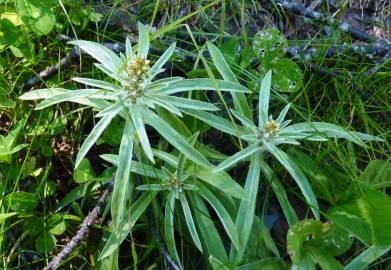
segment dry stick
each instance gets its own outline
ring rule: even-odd
[[[70,255],[72,251],[76,248],[83,239],[86,238],[90,229],[96,222],[99,216],[102,207],[113,188],[114,180],[114,176],[113,176],[94,208],[88,215],[84,220],[81,228],[71,240],[63,249],[57,256],[55,256],[43,270],[50,270],[54,269],[59,266],[64,259]]]
[[[306,8],[303,4],[290,2],[285,0],[277,0],[278,5],[279,5],[284,9],[294,14],[306,17],[307,18],[315,20],[319,20],[325,24],[331,25],[335,23],[336,19],[319,12]],[[364,41],[369,42],[373,42],[383,44],[388,51],[390,48],[391,42],[387,40],[374,37],[344,22],[340,22],[337,27],[342,31],[346,33],[350,33],[354,38]]]

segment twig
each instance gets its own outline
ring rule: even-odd
[[[289,1],[283,0],[277,0],[277,3],[284,9],[288,11],[297,15],[303,16],[307,18],[320,21],[328,25],[333,25],[336,21],[336,19],[329,16],[324,15],[323,13],[306,8],[303,4],[299,3],[294,3]],[[369,42],[378,42],[384,45],[389,51],[391,42],[383,39],[379,39],[368,34],[350,25],[345,22],[340,22],[337,27],[342,31],[346,33],[350,33],[354,38],[364,41]]]
[[[181,269],[172,258],[169,254],[164,244],[160,235],[160,233],[156,225],[153,215],[152,211],[149,206],[147,209],[147,215],[148,221],[150,225],[150,229],[153,237],[158,246],[166,264],[169,268],[168,269],[176,270],[180,270]],[[142,183],[140,175],[136,174],[136,180],[138,185],[141,185]]]
[[[378,71],[390,58],[391,54],[391,49],[376,65],[364,73],[364,77],[369,77]]]
[[[106,188],[102,194],[93,210],[92,210],[84,220],[82,226],[76,234],[57,256],[55,256],[43,270],[50,270],[54,269],[59,266],[64,259],[71,254],[71,253],[78,245],[84,238],[86,238],[90,229],[96,222],[99,216],[102,207],[113,188],[114,180],[114,175],[108,184]]]

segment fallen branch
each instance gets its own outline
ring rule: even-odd
[[[72,252],[79,244],[84,238],[86,238],[90,229],[96,222],[99,216],[102,207],[113,188],[114,180],[114,175],[109,182],[106,188],[102,194],[93,210],[92,210],[84,220],[82,226],[76,234],[57,256],[55,256],[43,270],[50,270],[54,269],[59,266],[64,259],[69,256]]]
[[[301,16],[311,19],[316,20],[328,25],[333,25],[338,21],[334,18],[326,15],[320,12],[310,9],[306,8],[303,4],[299,3],[294,3],[289,1],[283,0],[277,0],[278,5],[289,12]],[[363,41],[370,42],[374,42],[379,43],[379,45],[383,44],[387,50],[390,50],[391,42],[387,40],[374,37],[352,26],[345,22],[338,22],[338,28],[342,31],[346,33],[350,33],[352,37]]]

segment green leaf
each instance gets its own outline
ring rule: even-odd
[[[143,57],[145,60],[147,57],[148,53],[150,44],[149,31],[149,27],[139,22],[138,21],[139,38],[137,56],[139,57]]]
[[[389,196],[383,192],[367,188],[359,194],[353,194],[330,209],[327,215],[334,223],[339,225],[354,235],[367,245],[376,245],[380,247],[387,247],[391,245],[391,200]]]
[[[295,92],[299,90],[303,85],[303,75],[301,70],[299,66],[293,60],[286,58],[282,58],[271,62],[271,67],[273,71],[273,86],[281,92]]]
[[[284,55],[284,51],[282,49],[288,45],[287,40],[285,36],[280,34],[278,30],[274,28],[265,29],[260,31],[255,35],[253,43],[253,50],[255,54],[260,56],[262,60],[263,66],[269,67],[271,61],[277,57],[280,57]]]
[[[234,181],[230,175],[224,171],[216,172],[212,167],[196,166],[186,170],[186,173],[196,176],[203,181],[219,189],[225,193],[239,199],[246,199],[244,190],[238,183]]]
[[[130,170],[133,152],[133,142],[134,130],[130,118],[126,122],[123,135],[121,142],[119,153],[119,161],[116,174],[115,179],[112,197],[111,208],[111,212],[113,219],[113,224],[115,229],[119,231],[121,228],[121,222],[125,212],[126,195],[127,195],[129,191],[130,181]]]
[[[190,115],[223,132],[234,136],[240,136],[240,134],[247,134],[248,132],[244,129],[238,125],[236,126],[231,122],[221,117],[215,115],[211,113],[203,111],[188,109],[182,109],[181,111],[185,112],[186,114]]]
[[[322,228],[323,224],[317,220],[303,220],[298,222],[289,228],[287,235],[287,250],[290,256],[293,263],[297,265],[300,263],[303,258],[303,252],[304,254],[303,246],[308,236],[312,235],[313,237],[322,233]]]
[[[153,164],[154,160],[152,150],[149,141],[148,136],[146,132],[143,120],[143,114],[142,107],[136,104],[132,107],[132,120],[138,136],[139,141],[146,156]]]
[[[178,264],[181,264],[177,251],[174,233],[174,219],[175,201],[175,197],[174,192],[170,192],[166,199],[165,212],[164,229],[166,242],[168,250],[171,256],[175,259]]]
[[[0,222],[1,222],[6,219],[17,214],[16,212],[11,212],[7,213],[1,213],[0,216]]]
[[[259,128],[263,128],[266,124],[268,118],[269,112],[269,104],[270,96],[271,84],[271,80],[272,72],[268,71],[265,76],[262,80],[259,95],[258,115],[259,119],[258,118],[259,123],[258,124]]]
[[[149,72],[152,73],[159,71],[167,62],[171,57],[174,52],[176,47],[176,43],[174,41],[174,43],[170,45],[170,46],[159,58],[151,68]]]
[[[359,176],[359,180],[373,187],[378,188],[383,188],[390,187],[391,185],[391,162],[388,160],[371,160],[360,177]]]
[[[285,168],[289,173],[298,185],[303,194],[303,195],[310,207],[316,218],[319,219],[319,209],[316,198],[309,183],[307,177],[303,173],[299,167],[292,160],[288,155],[277,147],[270,143],[264,142],[266,148]]]
[[[267,164],[263,159],[261,163],[262,172],[264,173],[277,197],[277,198],[285,216],[289,226],[291,226],[297,222],[298,218],[295,211],[290,202],[287,196],[285,189],[273,171]]]
[[[167,87],[162,89],[158,89],[154,91],[154,89],[149,90],[150,94],[169,95],[176,93],[187,91],[200,90],[215,90],[237,92],[248,93],[249,91],[247,88],[237,83],[220,80],[214,80],[206,78],[201,78],[197,79],[187,79],[175,82],[174,82]]]
[[[39,252],[46,253],[51,251],[55,248],[56,242],[55,238],[54,237],[51,233],[47,231],[43,231],[39,236],[36,241],[36,248]]]
[[[80,163],[97,140],[101,135],[106,128],[110,123],[113,118],[121,111],[122,107],[118,105],[118,107],[114,109],[114,110],[102,117],[102,118],[94,127],[91,131],[90,133],[81,146],[76,159],[75,164],[75,168],[77,168],[80,164]]]
[[[95,88],[99,88],[112,91],[116,91],[121,89],[121,88],[109,82],[87,78],[86,78],[74,77],[76,78],[72,78],[72,80],[88,86],[91,86]]]
[[[229,268],[224,265],[221,261],[211,255],[210,257],[209,255],[209,261],[213,269],[214,270],[229,270]]]
[[[78,167],[76,169],[74,175],[74,179],[76,183],[84,183],[95,179],[95,174],[88,159],[87,158],[83,158],[80,163]]]
[[[145,120],[146,122],[159,132],[162,136],[164,138],[171,144],[187,157],[187,158],[200,165],[209,166],[209,162],[196,150],[189,144],[185,138],[174,129],[170,126],[161,118],[156,114],[151,111],[144,114]]]
[[[141,163],[136,161],[132,161],[131,164],[131,172],[132,172],[149,177],[161,179],[164,179],[165,177],[164,173],[161,170],[149,165]],[[118,155],[108,154],[104,154],[100,156],[100,157],[106,161],[111,163],[116,166],[118,166]]]
[[[284,132],[289,132],[296,133],[305,132],[318,133],[323,134],[328,137],[341,138],[346,139],[355,143],[359,145],[364,146],[363,140],[372,141],[383,141],[381,138],[362,133],[352,131],[348,131],[343,128],[333,124],[321,122],[310,122],[306,123],[302,123],[294,124],[284,128]]]
[[[168,103],[175,107],[180,108],[178,109],[185,108],[197,110],[201,110],[216,111],[220,109],[214,105],[210,103],[194,100],[187,98],[178,97],[174,96],[154,95],[155,96],[150,96],[152,97]]]
[[[232,71],[229,67],[220,50],[214,45],[208,42],[207,46],[212,58],[214,64],[224,80],[236,83],[239,83],[236,77]],[[233,100],[235,110],[239,111],[241,113],[252,120],[252,114],[248,105],[246,97],[243,93],[238,93],[235,92],[231,93]]]
[[[96,89],[82,89],[80,90],[74,90],[65,92],[62,94],[55,95],[48,98],[43,101],[36,106],[35,110],[40,110],[51,106],[60,103],[67,101],[78,103],[83,103],[84,98],[89,98],[87,97],[93,98],[93,97],[97,98],[97,95],[101,96],[108,90]]]
[[[7,19],[1,19],[0,22],[0,46],[4,45],[13,44],[17,41],[20,34],[17,28],[12,22]]]
[[[102,66],[109,70],[109,71],[115,75],[120,75],[121,68],[122,62],[118,55],[113,52],[102,45],[98,43],[89,41],[79,40],[74,41],[67,42],[70,44],[76,45],[80,47],[84,51],[90,55],[102,64]]]
[[[42,217],[33,216],[31,217],[25,218],[23,221],[23,228],[29,235],[34,236],[38,235],[45,227],[44,221]]]
[[[240,249],[241,248],[241,244],[239,238],[237,230],[229,214],[223,205],[214,194],[207,189],[207,188],[202,185],[199,185],[199,193],[212,207],[218,216],[227,234],[231,240],[236,249]]]
[[[180,197],[179,197],[182,207],[186,222],[188,228],[191,236],[197,248],[202,252],[203,252],[200,238],[199,239],[198,233],[195,226],[193,218],[188,201],[187,202],[186,196],[182,193]]]
[[[30,211],[34,209],[38,206],[39,201],[37,195],[33,193],[21,191],[17,191],[17,192],[12,193],[5,196],[5,201],[10,208],[12,210],[16,212],[25,212]]]
[[[229,261],[221,238],[215,226],[215,221],[211,217],[203,201],[197,194],[193,193],[188,193],[192,203],[197,223],[200,229],[200,232],[205,243],[205,245],[209,255],[213,255],[213,256],[221,261],[225,262]]]
[[[306,246],[306,250],[311,254],[314,259],[321,267],[321,269],[326,270],[342,270],[343,266],[334,258],[332,256],[328,251],[321,247],[317,246],[318,245],[308,243]]]
[[[269,258],[265,258],[261,260],[238,267],[236,270],[286,270],[287,268],[285,261],[281,258],[277,257],[271,257]]]
[[[237,163],[246,159],[254,154],[254,155],[256,155],[255,153],[261,150],[261,148],[257,145],[259,144],[253,144],[236,153],[230,157],[225,160],[216,167],[216,171],[221,171],[226,169],[229,168]]]
[[[121,227],[119,231],[113,231],[110,236],[106,242],[104,247],[100,253],[99,260],[102,260],[108,257],[112,254],[117,250],[118,250],[120,245],[125,239],[142,214],[143,214],[148,206],[154,198],[157,193],[155,192],[144,192],[131,206],[128,211],[127,217],[122,222]]]
[[[26,26],[35,33],[39,35],[46,35],[51,32],[54,26],[55,22],[55,17],[52,11],[44,5],[41,1],[37,0],[17,0],[16,5],[18,12]]]
[[[371,246],[363,252],[358,256],[352,260],[349,264],[345,266],[344,270],[362,270],[369,269],[368,266],[373,262],[388,252],[391,248],[391,247],[387,247]]]
[[[252,228],[255,215],[255,207],[257,200],[257,196],[260,178],[260,157],[257,155],[252,155],[250,165],[245,184],[244,190],[246,194],[247,199],[240,202],[239,210],[236,218],[235,227],[240,239],[241,248],[231,248],[230,256],[230,260],[235,262],[235,264],[239,264],[241,261],[244,255]]]
[[[25,93],[19,97],[22,100],[32,100],[43,99],[47,99],[56,95],[63,94],[74,90],[69,90],[61,88],[48,88],[46,89],[40,89],[29,91]]]

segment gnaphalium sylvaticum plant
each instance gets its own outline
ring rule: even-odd
[[[119,116],[126,120],[119,151],[119,161],[116,174],[111,206],[111,211],[115,227],[119,228],[125,206],[126,195],[128,191],[130,172],[134,143],[140,143],[146,157],[153,163],[154,159],[152,151],[146,131],[145,124],[152,126],[170,143],[189,159],[200,165],[209,165],[208,161],[188,143],[186,139],[160,117],[154,110],[157,105],[178,116],[182,116],[182,112],[186,109],[205,110],[211,111],[219,109],[213,104],[172,95],[187,91],[202,90],[215,90],[235,92],[247,92],[248,90],[239,84],[221,80],[207,79],[185,79],[181,77],[170,77],[156,80],[156,76],[164,71],[163,67],[174,53],[175,43],[170,46],[153,65],[148,57],[148,53],[150,44],[148,27],[139,23],[139,41],[135,52],[132,47],[129,39],[126,40],[126,55],[116,53],[95,42],[79,40],[69,42],[90,55],[98,61],[95,66],[112,78],[114,82],[105,81],[87,78],[74,78],[75,81],[91,87],[87,89],[69,90],[60,88],[42,89],[29,92],[19,97],[24,100],[44,99],[35,109],[42,109],[66,101],[78,103],[90,106],[99,111],[96,115],[100,120],[94,127],[83,143],[76,158],[75,167],[79,165],[81,161],[114,117]]]
[[[301,190],[315,217],[319,220],[319,209],[316,198],[306,176],[295,162],[280,147],[285,144],[300,145],[299,141],[307,140],[312,141],[325,141],[329,138],[342,138],[365,147],[364,141],[382,141],[381,138],[358,132],[347,131],[343,128],[333,124],[321,122],[308,122],[292,124],[290,120],[285,119],[291,104],[286,105],[276,119],[269,112],[269,105],[272,75],[270,71],[265,74],[261,84],[258,107],[258,122],[254,124],[253,115],[246,109],[250,107],[245,99],[241,99],[233,95],[235,108],[231,112],[242,125],[238,125],[210,113],[190,109],[186,109],[187,113],[226,133],[238,137],[241,141],[245,141],[247,145],[237,153],[227,158],[214,169],[218,171],[227,169],[241,161],[250,160],[249,170],[244,188],[247,200],[243,200],[239,206],[235,224],[239,234],[242,249],[231,248],[230,261],[235,265],[239,264],[243,258],[247,243],[249,239],[254,217],[255,203],[257,199],[257,193],[261,170],[271,182],[273,173],[271,169],[266,163],[264,157],[266,153],[271,153],[285,168],[296,182]],[[225,80],[234,82],[238,81],[219,50],[216,46],[208,43],[208,48],[216,68]],[[288,222],[290,226],[298,220],[289,202],[285,199],[286,193],[277,187],[275,191]]]

